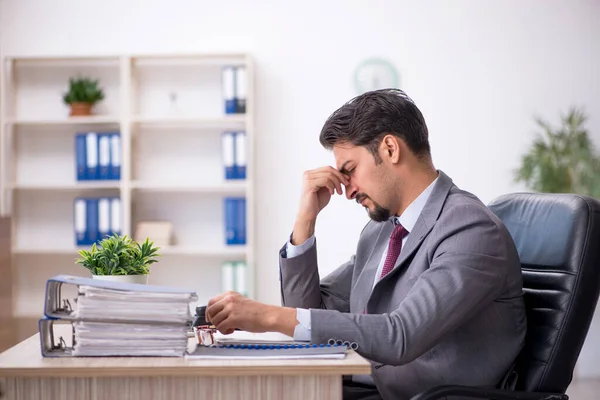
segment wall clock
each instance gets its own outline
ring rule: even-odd
[[[399,88],[399,76],[397,71],[393,64],[386,60],[381,58],[370,58],[360,63],[357,67],[354,74],[354,81],[355,89],[358,94],[373,90],[385,88]]]

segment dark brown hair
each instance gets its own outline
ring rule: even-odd
[[[411,151],[420,158],[430,157],[430,146],[428,140],[428,130],[422,114],[413,101],[401,89],[382,89],[364,93],[352,99],[337,110],[327,119],[320,134],[320,143],[327,149],[332,149],[335,144],[342,143],[350,143],[356,146],[364,146],[372,153],[377,163],[381,162],[378,149],[382,139],[386,134],[392,134],[404,140]]]

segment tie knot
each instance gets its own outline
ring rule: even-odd
[[[406,234],[408,234],[408,232],[399,222],[395,227],[391,235],[391,239],[397,239],[395,240],[401,239],[399,240],[403,239]]]

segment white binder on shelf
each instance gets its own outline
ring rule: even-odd
[[[221,286],[221,291],[224,292],[232,290],[235,290],[235,266],[233,262],[224,262],[222,265],[222,271],[221,275],[222,281]]]
[[[246,133],[243,131],[235,133],[235,172],[234,174],[236,179],[246,179],[246,167],[247,163],[246,146]]]
[[[111,156],[110,171],[109,175],[110,179],[115,180],[121,180],[121,137],[120,133],[114,133],[110,135],[110,150]]]
[[[77,246],[83,246],[87,244],[87,204],[86,199],[82,198],[76,198],[74,201],[74,223],[75,241]]]
[[[99,154],[98,147],[98,137],[97,133],[90,132],[86,134],[86,145],[87,153],[86,151],[87,174],[87,179],[92,180],[98,179],[98,163]]]
[[[98,158],[99,168],[98,179],[105,180],[109,179],[111,162],[110,141],[109,135],[104,133],[98,135],[98,152],[99,156]]]
[[[246,277],[246,262],[235,262],[235,291],[245,296],[249,295],[247,292]]]
[[[241,114],[245,114],[246,112],[247,87],[246,70],[244,66],[238,66],[235,70],[235,93],[236,109],[236,113]]]
[[[234,132],[227,131],[222,133],[222,163],[223,163],[225,179],[227,180],[231,179],[235,179],[236,175],[235,166],[235,136]]]
[[[224,104],[224,110],[225,114],[232,114],[236,113],[235,85],[235,67],[231,66],[225,66],[222,70],[222,93]]]

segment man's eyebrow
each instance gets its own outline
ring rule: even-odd
[[[350,163],[350,160],[346,161],[345,161],[339,169],[340,172],[344,174],[346,174],[349,172],[346,169],[346,165]]]

